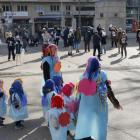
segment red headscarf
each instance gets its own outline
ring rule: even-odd
[[[69,98],[71,96],[73,87],[70,83],[66,83],[68,84],[65,84],[61,91],[61,94],[62,96],[65,95]]]
[[[52,108],[56,107],[58,110],[59,108],[63,110],[64,104],[64,100],[61,95],[56,95],[52,98],[51,107]]]
[[[75,92],[75,85],[71,82],[68,83],[72,86],[73,90],[72,92]]]

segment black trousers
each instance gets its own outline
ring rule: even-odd
[[[64,46],[67,47],[68,46],[67,39],[64,39]]]
[[[114,42],[115,42],[115,45],[117,48],[117,42],[116,42],[117,41],[112,41],[112,49],[114,45]]]
[[[17,121],[16,124],[17,127],[20,123],[21,125],[21,121]]]
[[[94,50],[93,55],[94,57],[96,53],[96,49],[98,49],[98,57],[100,60],[100,45],[94,45],[93,48]]]
[[[59,41],[60,40],[54,40],[54,44],[58,45]]]
[[[87,50],[87,45],[88,47],[88,51],[90,51],[90,42],[89,41],[85,41],[85,53]]]
[[[11,57],[11,53],[12,51],[13,60],[15,60],[15,58],[14,49],[8,49],[8,59],[9,61]]]

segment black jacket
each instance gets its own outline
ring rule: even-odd
[[[93,45],[101,46],[100,45],[100,43],[102,39],[101,38],[99,35],[95,34],[93,37]]]
[[[9,37],[6,39],[6,43],[8,43],[8,49],[15,49],[15,44],[14,46],[15,42],[15,39],[13,37]],[[12,46],[10,45],[10,41],[12,41]]]
[[[66,40],[68,39],[68,33],[69,35],[68,30],[66,30],[64,31],[64,35],[63,39]]]
[[[107,44],[106,41],[107,36],[105,36],[103,37],[101,32],[101,40],[102,38],[101,44],[103,45]]]
[[[84,35],[84,43],[86,41],[90,42],[91,38],[91,33],[88,31],[86,31]],[[86,34],[87,32],[87,39],[89,40],[85,40],[86,38],[85,39]]]

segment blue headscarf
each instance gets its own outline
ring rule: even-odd
[[[87,73],[88,74],[88,78],[90,82],[91,81],[93,74],[94,71],[94,77],[96,77],[98,73],[99,72],[100,72],[99,66],[100,67],[101,66],[97,57],[90,57],[88,60],[88,61],[85,73],[83,74]]]
[[[64,84],[60,85],[60,81],[61,79],[63,84],[63,81],[62,76],[56,75],[54,77],[53,75],[53,80],[55,83],[55,87],[57,91],[58,94],[61,94],[61,90],[63,86],[63,85]]]
[[[22,86],[22,83],[18,80],[19,81],[15,81],[12,85],[14,92],[16,95],[17,93],[19,97],[22,102],[22,105],[25,106],[27,105],[27,100],[24,94]],[[15,99],[15,95],[14,96],[14,101]],[[12,101],[12,97],[11,95],[11,99]]]
[[[42,97],[42,101],[41,102],[43,107],[46,106],[46,103],[47,99],[46,101],[47,97],[46,95],[46,91],[47,87],[49,89],[51,89],[51,91],[54,91],[54,86],[55,84],[53,80],[50,79],[46,81],[44,87],[43,92],[44,96]]]

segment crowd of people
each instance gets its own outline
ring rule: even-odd
[[[101,65],[98,58],[94,56],[93,57],[89,57],[86,68],[85,73],[79,78],[79,82],[75,85],[71,82],[69,82],[64,85],[62,84],[64,83],[61,71],[61,62],[58,55],[58,47],[54,44],[50,44],[52,45],[47,46],[45,57],[42,61],[41,67],[42,71],[42,81],[40,93],[42,99],[41,102],[43,112],[43,116],[47,122],[47,126],[49,127],[52,140],[75,140],[73,139],[82,140],[89,140],[93,139],[100,140],[106,140],[107,134],[108,112],[108,106],[107,97],[116,109],[122,109],[122,108],[118,100],[116,99],[110,84],[111,84],[107,77],[107,73],[101,69]],[[9,97],[8,101],[9,109],[9,116],[15,123],[15,129],[20,129],[24,128],[24,119],[26,119],[30,116],[28,115],[27,98],[26,87],[23,86],[23,81],[20,77],[13,82],[9,91]],[[3,123],[5,119],[4,117],[7,111],[7,107],[6,102],[8,96],[5,91],[4,87],[4,83],[3,79],[0,79],[0,127],[2,128],[6,127]],[[75,130],[75,137],[70,132],[71,130]]]

